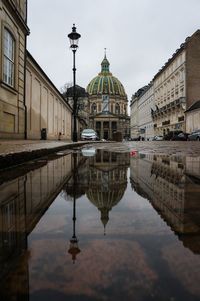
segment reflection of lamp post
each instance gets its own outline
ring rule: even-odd
[[[73,264],[74,262],[75,264],[76,257],[80,252],[80,250],[78,246],[78,240],[76,236],[76,227],[75,229],[76,223],[76,187],[77,181],[76,177],[77,167],[76,165],[77,161],[77,154],[75,153],[73,153],[73,159],[74,163],[73,170],[73,219],[72,217],[73,223],[73,235],[70,241],[70,246],[68,252],[68,253],[72,255]]]
[[[73,54],[73,91],[73,138],[73,142],[77,142],[77,128],[76,119],[77,111],[77,107],[76,90],[75,92],[76,86],[75,88],[76,82],[76,76],[75,59],[75,54],[78,47],[78,43],[79,39],[81,36],[80,34],[76,32],[76,29],[75,24],[73,24],[72,31],[68,36],[69,37],[72,50]]]

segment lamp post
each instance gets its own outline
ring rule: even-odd
[[[73,138],[73,142],[77,142],[77,126],[76,122],[77,112],[77,107],[76,88],[76,75],[75,58],[75,54],[78,47],[78,43],[79,39],[81,36],[80,34],[76,32],[76,29],[75,24],[73,24],[72,31],[68,36],[70,41],[70,48],[72,49],[73,55],[73,93]]]

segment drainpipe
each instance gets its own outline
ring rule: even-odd
[[[26,52],[27,46],[27,36],[29,33],[25,35],[25,43],[24,60],[24,106],[25,110],[24,119],[24,138],[26,141],[27,137],[27,114],[26,97],[26,64],[27,56]],[[25,21],[27,25],[27,8],[28,4],[26,2],[26,17]]]

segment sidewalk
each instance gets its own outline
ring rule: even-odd
[[[0,169],[4,169],[9,167],[20,164],[27,161],[47,155],[51,153],[57,152],[66,149],[77,147],[85,144],[89,142],[81,142],[83,141],[78,142],[66,141],[32,140],[0,140]]]

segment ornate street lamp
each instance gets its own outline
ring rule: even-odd
[[[73,24],[72,31],[68,36],[70,41],[70,48],[72,49],[73,55],[73,93],[73,138],[73,142],[77,142],[77,126],[76,122],[77,110],[77,105],[76,90],[76,86],[75,88],[76,82],[76,76],[75,59],[75,54],[78,47],[78,43],[79,39],[81,36],[80,34],[76,32],[76,29],[75,24]]]

